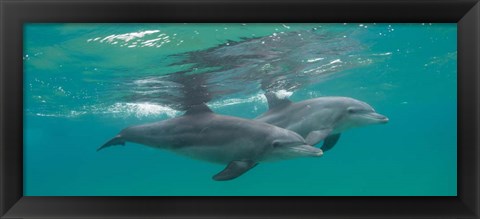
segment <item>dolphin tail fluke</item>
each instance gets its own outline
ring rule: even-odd
[[[112,146],[119,145],[123,145],[123,146],[125,145],[125,141],[121,135],[117,135],[99,148],[96,150],[99,151],[105,148]]]

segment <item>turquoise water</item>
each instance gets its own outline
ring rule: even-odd
[[[24,29],[24,196],[252,196],[456,196],[456,159],[457,123],[456,24],[367,24],[350,23],[346,24],[27,24]],[[125,127],[163,120],[182,115],[182,103],[190,101],[205,101],[217,113],[251,119],[266,111],[268,106],[261,90],[287,90],[293,102],[324,96],[346,96],[365,101],[390,119],[389,124],[367,126],[346,131],[334,148],[318,158],[301,158],[260,164],[237,179],[219,182],[210,178],[225,166],[191,159],[166,151],[131,143],[123,147],[113,147],[97,152],[98,148]],[[192,90],[187,97],[181,91]]]

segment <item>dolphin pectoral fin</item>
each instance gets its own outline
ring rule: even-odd
[[[338,134],[336,134],[328,136],[324,141],[323,146],[322,144],[321,148],[324,152],[330,150],[338,141],[340,137],[340,133]]]
[[[325,139],[330,133],[333,130],[331,129],[321,129],[323,130],[318,130],[310,132],[305,139],[307,144],[312,145],[312,146],[317,144],[321,141]]]
[[[257,165],[259,163],[256,163],[252,161],[231,161],[224,170],[213,176],[213,179],[217,181],[223,181],[235,179]]]
[[[104,149],[104,148],[116,145],[123,145],[124,147],[125,143],[125,140],[121,137],[123,136],[118,135],[117,136],[113,138],[96,150],[98,151]]]

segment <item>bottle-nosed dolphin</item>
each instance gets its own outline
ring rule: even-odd
[[[378,124],[387,123],[388,119],[386,116],[376,113],[374,109],[366,103],[349,97],[323,97],[305,100],[300,102],[293,103],[288,98],[279,98],[276,93],[268,92],[265,94],[269,106],[269,110],[255,119],[255,120],[264,122],[296,132],[306,139],[307,144],[312,145],[318,144],[321,141],[325,141],[321,147],[322,151],[328,151],[335,145],[339,138],[341,132],[351,128],[363,126],[371,124]]]
[[[165,149],[198,159],[228,165],[225,169],[213,177],[214,180],[228,180],[236,178],[255,166],[258,162],[299,157],[319,156],[323,154],[322,150],[306,144],[305,140],[297,133],[262,122],[215,114],[203,103],[189,108],[183,116],[159,122],[125,128],[115,137],[102,146],[98,150],[115,145],[124,145],[126,141],[133,142],[157,148]]]

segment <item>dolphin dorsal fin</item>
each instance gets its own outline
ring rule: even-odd
[[[213,111],[204,103],[196,105],[194,105],[190,106],[185,113],[185,115],[197,114],[202,113],[213,113]]]
[[[282,99],[278,97],[275,93],[271,92],[267,92],[266,94],[265,92],[265,96],[267,100],[269,109],[272,109],[278,107],[283,107],[288,105],[292,103],[287,97],[286,97]]]

